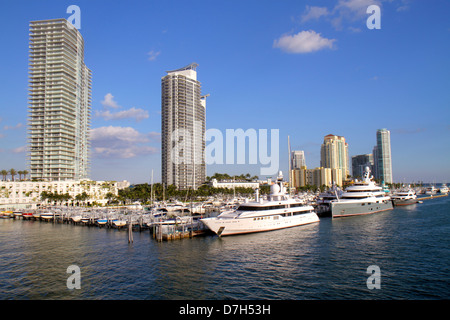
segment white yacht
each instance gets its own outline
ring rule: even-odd
[[[434,185],[430,185],[432,186],[427,187],[425,193],[427,195],[434,195],[436,194],[438,190],[437,189]]]
[[[449,189],[446,184],[442,184],[439,189],[439,191],[441,194],[445,194],[449,193]]]
[[[366,168],[363,181],[355,181],[355,183],[345,189],[340,198],[331,202],[332,218],[368,214],[393,209],[393,206],[391,198],[385,194],[382,187],[377,186],[370,175],[370,171],[368,167]]]
[[[216,217],[200,219],[211,231],[221,236],[268,231],[298,226],[312,223],[319,222],[319,218],[315,212],[313,207],[289,196],[283,184],[283,180],[281,171],[276,183],[271,186],[271,192],[266,201],[258,196],[258,188],[256,191],[255,201],[242,203],[235,210],[225,211]]]
[[[319,216],[325,216],[331,214],[331,202],[334,200],[338,199],[342,194],[342,190],[335,184],[333,184],[331,188],[330,188],[324,192],[319,194],[316,201],[317,207],[316,209]]]
[[[409,187],[407,188],[403,188],[394,192],[391,198],[393,202],[394,206],[398,206],[415,204],[419,202],[418,201],[417,196],[415,191]]]

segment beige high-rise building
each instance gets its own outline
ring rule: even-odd
[[[206,143],[204,138],[206,127],[205,119],[206,115],[206,96],[201,96],[201,84],[197,79],[196,64],[192,63],[186,67],[171,71],[167,71],[167,75],[162,78],[162,102],[161,106],[162,124],[162,182],[164,186],[174,185],[179,189],[198,188],[206,179],[205,148]]]
[[[84,63],[84,41],[79,31],[65,19],[34,21],[30,23],[29,64],[29,104],[28,133],[30,174],[32,179],[51,181],[56,180],[76,180],[88,178],[89,166],[89,138],[91,94],[91,72]]]
[[[324,141],[321,147],[321,167],[328,168],[332,169],[332,175],[333,182],[340,186],[349,174],[349,168],[348,145],[345,141],[345,138],[342,136],[338,136],[330,134],[324,137]],[[340,170],[340,174],[333,170],[334,169]]]
[[[291,176],[293,181],[292,185],[297,188],[302,187],[309,185],[313,185],[319,187],[323,185],[330,187],[332,184],[332,174],[333,170],[329,168],[318,167],[314,169],[309,169],[308,170],[306,166],[302,166],[300,169],[296,169],[292,170]],[[335,170],[340,172],[341,171]]]

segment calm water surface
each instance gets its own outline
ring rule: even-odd
[[[426,200],[421,204],[365,216],[336,219],[324,218],[317,224],[264,233],[220,238],[212,236],[158,243],[146,232],[134,232],[134,243],[128,244],[127,231],[29,221],[0,219],[0,299],[171,299],[281,299],[285,300],[316,299],[450,299],[450,198]],[[81,290],[69,290],[65,284],[69,275],[66,271],[71,264],[81,268]],[[370,265],[378,265],[381,271],[381,289],[369,290],[365,284],[369,275],[365,272]]]

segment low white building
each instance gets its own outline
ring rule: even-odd
[[[22,209],[33,209],[42,204],[47,204],[47,201],[41,201],[41,193],[45,191],[49,193],[69,194],[71,198],[67,203],[70,205],[76,205],[77,201],[76,196],[85,192],[89,197],[86,201],[91,203],[96,202],[103,205],[107,203],[106,194],[111,193],[118,196],[118,190],[126,188],[130,186],[129,181],[116,182],[118,181],[103,181],[80,180],[76,181],[43,181],[39,182],[27,181],[0,181],[0,209],[4,210],[24,208]]]
[[[218,182],[217,179],[212,179],[211,182],[212,187],[217,188],[226,188],[230,189],[242,187],[240,188],[251,188],[255,189],[259,188],[260,184],[257,182],[237,181],[232,181],[234,180],[228,181],[222,181]]]

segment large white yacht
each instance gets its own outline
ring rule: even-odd
[[[439,191],[441,194],[445,194],[449,193],[449,189],[446,184],[442,184],[440,188],[439,187]]]
[[[357,181],[352,185],[346,188],[345,192],[343,192],[340,198],[331,202],[331,212],[333,218],[367,214],[393,209],[392,199],[384,192],[382,187],[377,186],[370,175],[370,171],[368,167],[366,167],[364,175],[363,181]]]
[[[283,181],[282,174],[280,172],[276,183],[271,186],[271,191],[266,200],[259,197],[257,189],[256,194],[255,201],[240,204],[235,210],[222,212],[218,217],[206,218],[201,220],[210,230],[220,236],[232,235],[258,232],[274,230],[298,226],[312,223],[319,222],[319,218],[315,212],[313,207],[297,199],[291,198],[287,193]]]

